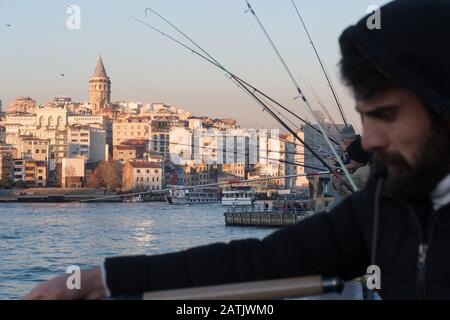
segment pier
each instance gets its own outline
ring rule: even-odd
[[[267,209],[263,206],[259,206],[257,207],[240,207],[230,208],[224,213],[226,225],[233,226],[249,226],[272,227],[281,227],[295,224],[315,213],[311,210],[299,209],[295,208],[287,209],[273,208]]]

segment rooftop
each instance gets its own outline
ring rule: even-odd
[[[154,162],[142,161],[129,161],[130,165],[134,168],[159,168],[161,167],[159,163]]]
[[[100,55],[96,68],[94,72],[94,77],[102,77],[107,78],[107,76],[103,63],[101,55]]]

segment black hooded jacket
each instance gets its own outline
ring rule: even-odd
[[[338,276],[346,281],[365,274],[371,258],[375,184],[373,178],[366,188],[343,201],[330,212],[317,214],[295,225],[283,228],[262,240],[252,239],[231,241],[227,244],[218,243],[194,248],[180,252],[150,256],[136,256],[107,258],[105,262],[107,285],[113,295],[133,294],[156,290],[249,281],[309,275]],[[381,269],[381,297],[385,299],[450,298],[450,204],[433,213],[431,204],[426,202],[407,203],[384,195],[380,199],[379,232],[376,263]],[[424,256],[419,254],[419,248],[427,248]]]
[[[293,226],[283,228],[262,240],[250,239],[199,247],[180,252],[153,256],[138,256],[109,258],[105,260],[106,280],[112,295],[132,294],[155,290],[309,275],[338,276],[346,280],[363,275],[371,263],[372,251],[372,234],[375,202],[379,204],[379,223],[376,259],[381,271],[381,286],[380,295],[385,299],[441,298],[450,299],[450,204],[434,212],[429,199],[405,202],[383,193],[379,199],[375,199],[376,179],[371,179],[365,189],[344,200],[330,212],[315,215]],[[447,39],[450,31],[450,0],[396,0],[381,8],[381,29],[369,30],[366,25],[367,17],[343,32],[340,41],[351,41],[371,59],[378,68],[403,87],[415,93],[425,104],[447,118],[450,113],[450,43]]]

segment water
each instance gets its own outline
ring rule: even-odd
[[[144,203],[124,204],[120,203],[74,204],[37,204],[1,203],[0,208],[0,299],[15,299],[19,298],[37,284],[42,281],[63,273],[69,265],[77,265],[83,268],[98,265],[106,256],[141,254],[152,254],[170,252],[213,242],[220,242],[249,237],[261,238],[273,232],[272,228],[226,227],[224,223],[224,209],[219,205],[183,206],[168,205],[164,203]]]
[[[144,254],[153,254],[171,252],[214,242],[227,242],[233,239],[252,238],[262,238],[276,230],[272,228],[240,227],[226,227],[224,223],[224,208],[219,205],[180,206],[161,203],[127,203],[37,204],[1,203],[0,208],[0,299],[18,299],[40,282],[65,272],[66,268],[71,265],[77,265],[83,268],[97,266],[106,256]],[[360,286],[351,282],[346,287],[346,292],[343,296],[328,295],[318,298],[323,299],[361,298]]]

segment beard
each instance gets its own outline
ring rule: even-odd
[[[387,171],[388,175],[385,184],[385,189],[390,195],[405,199],[420,199],[429,198],[429,196],[436,186],[450,171],[450,131],[447,125],[442,128],[434,128],[433,130],[421,145],[418,145],[418,149],[414,158],[414,163],[412,166],[400,153],[394,152],[387,152],[380,150],[374,151],[373,160],[375,170]],[[387,168],[393,168],[392,172]]]

